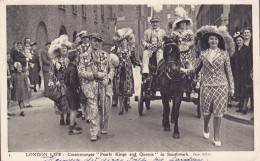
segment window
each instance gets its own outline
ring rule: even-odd
[[[118,10],[120,11],[124,11],[124,6],[122,5],[118,5]]]
[[[82,5],[82,17],[85,18],[86,18],[86,5]]]
[[[65,7],[65,5],[59,5],[59,9],[63,10],[67,9]]]
[[[73,14],[76,14],[77,16],[77,6],[76,5],[72,5],[72,10]]]
[[[136,14],[138,14],[139,16],[140,12],[140,7],[138,5],[136,8]]]
[[[171,9],[171,5],[166,5],[167,10],[170,10]]]

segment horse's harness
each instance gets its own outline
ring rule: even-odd
[[[161,71],[159,75],[157,76],[160,77],[164,74],[165,74],[168,79],[174,82],[177,82],[182,80],[185,76],[185,74],[183,73],[181,73],[180,68],[183,67],[183,64],[182,64],[180,59],[176,61],[172,60],[173,61],[164,61],[164,65],[165,64],[163,68],[164,68],[162,72]],[[176,71],[180,73],[178,77],[174,77],[172,76]],[[164,47],[168,45],[176,45],[176,43],[169,43],[164,46]]]

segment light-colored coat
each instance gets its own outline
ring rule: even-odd
[[[230,64],[230,60],[229,56],[227,52],[220,49],[216,49],[218,50],[217,54],[213,60],[212,59],[212,63],[209,59],[209,49],[206,50],[201,52],[201,54],[199,58],[195,61],[194,66],[196,69],[202,62],[203,66],[203,79],[201,83],[202,86],[216,86],[229,85],[227,86],[231,89],[234,89],[234,84],[232,72]]]
[[[154,31],[154,29],[150,28],[146,30],[145,29],[143,41],[143,46],[145,49],[148,45],[149,44],[153,43],[151,41],[152,34]],[[161,44],[163,42],[163,38],[165,35],[165,30],[162,29],[158,27],[155,31],[156,32],[158,32],[158,40]]]

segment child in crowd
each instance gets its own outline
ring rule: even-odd
[[[78,74],[77,65],[76,66],[77,52],[74,50],[73,50],[69,52],[68,57],[69,61],[70,61],[67,68],[66,67],[65,75],[65,79],[64,79],[66,87],[65,94],[68,101],[69,107],[71,111],[70,112],[70,118],[69,135],[80,134],[81,134],[82,127],[78,126],[76,122],[76,116],[77,112],[80,107],[79,98],[80,82]]]
[[[22,66],[19,62],[15,62],[14,65],[17,71],[17,72],[12,75],[12,95],[11,97],[13,101],[18,101],[18,102],[20,109],[20,116],[24,116],[25,115],[23,110],[24,106],[24,101],[26,98],[28,91],[29,85],[27,77],[25,73],[23,72],[22,71]]]

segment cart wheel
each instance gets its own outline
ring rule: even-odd
[[[150,100],[146,100],[145,102],[146,106],[146,109],[149,110],[150,108]]]
[[[197,105],[197,117],[200,118],[201,118],[201,114],[200,103],[200,92],[198,92]]]
[[[141,84],[140,90],[140,94],[138,100],[138,108],[139,116],[143,116],[143,101],[144,103],[143,96],[143,84]]]

